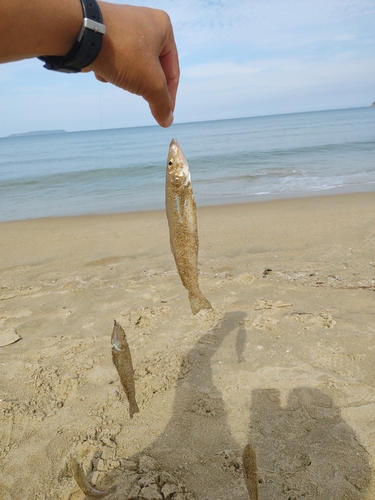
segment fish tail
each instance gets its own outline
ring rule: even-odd
[[[139,413],[139,411],[140,411],[136,401],[134,397],[133,399],[129,400],[129,413],[131,420],[133,417],[134,413]]]
[[[198,289],[198,292],[197,292],[193,294],[189,294],[189,298],[191,309],[194,315],[198,313],[201,309],[212,309],[212,305],[210,303]]]
[[[107,491],[103,491],[99,490],[91,485],[87,479],[83,468],[81,463],[77,459],[75,456],[72,456],[70,460],[70,467],[77,485],[86,496],[98,498],[102,498],[106,496],[115,491],[116,486],[112,487]]]

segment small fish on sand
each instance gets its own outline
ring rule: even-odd
[[[245,480],[246,485],[249,495],[250,500],[258,500],[258,475],[255,452],[250,444],[247,444],[244,450],[243,455],[243,469]]]
[[[210,302],[203,296],[198,283],[198,233],[196,204],[192,188],[188,163],[177,141],[173,139],[170,144],[166,170],[166,210],[170,235],[170,244],[180,278],[184,286],[188,291],[190,304],[193,314],[197,314],[202,309],[212,309]]]
[[[120,378],[121,383],[123,387],[129,403],[129,410],[130,418],[133,418],[133,414],[140,412],[135,397],[135,391],[134,372],[130,350],[126,337],[125,332],[119,323],[115,321],[111,339],[112,349],[112,359]]]
[[[73,474],[73,476],[78,486],[85,495],[89,497],[99,498],[103,498],[111,493],[116,489],[113,487],[107,491],[103,491],[99,490],[91,485],[87,479],[81,463],[77,459],[75,456],[72,456],[70,460],[70,468]]]

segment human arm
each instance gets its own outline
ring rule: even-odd
[[[178,57],[171,24],[168,15],[160,10],[109,3],[100,1],[99,4],[107,30],[104,36],[102,49],[98,57],[86,70],[92,70],[100,81],[107,81],[123,89],[141,96],[148,101],[153,116],[160,125],[167,127],[172,123],[179,77]],[[0,62],[6,62],[46,55],[65,55],[73,45],[81,28],[82,22],[82,10],[79,0],[31,0],[27,2],[23,0],[0,0],[0,32],[2,36],[0,47]]]

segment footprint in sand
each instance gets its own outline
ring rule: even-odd
[[[129,311],[120,311],[121,319],[121,323],[125,331],[138,332],[142,332],[142,334],[146,334],[153,330],[154,327],[156,327],[157,319],[163,316],[171,314],[171,308],[167,306],[162,306],[160,307],[144,307],[137,309],[133,309]]]
[[[334,320],[331,314],[327,311],[323,311],[317,314],[306,312],[293,312],[290,317],[295,321],[297,321],[305,325],[305,327],[317,327],[327,329],[332,329],[336,324],[336,320]]]
[[[268,331],[272,331],[276,329],[282,315],[284,315],[284,309],[292,306],[292,303],[285,303],[281,301],[275,301],[267,299],[262,298],[257,300],[253,307],[253,311],[262,311],[254,317],[246,318],[246,326],[248,329],[255,328],[261,330]]]

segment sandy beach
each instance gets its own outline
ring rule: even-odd
[[[163,211],[28,220],[0,223],[0,471],[0,499],[5,500],[81,500],[86,498],[73,479],[68,460],[73,454],[81,461],[91,483],[102,491],[114,487],[107,500],[139,499],[198,500],[248,500],[241,464],[242,451],[249,442],[257,454],[260,500],[371,500],[375,499],[375,192],[199,208],[200,287],[214,307],[193,316],[170,251],[166,217]],[[133,359],[137,400],[140,412],[129,418],[128,403],[112,360],[110,342],[114,319],[125,329]]]

